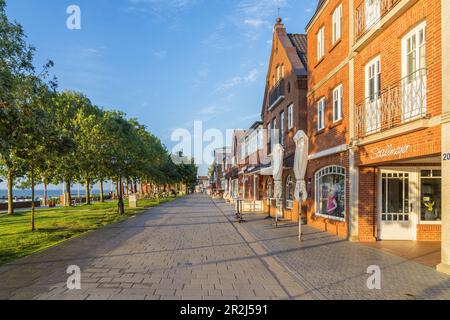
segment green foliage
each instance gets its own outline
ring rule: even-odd
[[[119,216],[116,212],[116,207],[114,203],[97,204],[90,206],[85,206],[69,208],[60,208],[37,211],[36,217],[38,228],[33,234],[29,229],[29,213],[25,211],[19,212],[14,216],[9,216],[5,214],[0,214],[0,257],[0,265],[44,249],[57,244],[63,241],[74,238],[112,223],[117,222],[141,213],[145,211],[145,208],[153,207],[172,200],[174,198],[167,198],[156,200],[143,200],[139,202],[140,207],[135,209],[128,209],[125,216]]]
[[[110,179],[117,181],[120,176],[128,181],[151,183],[163,185],[182,183],[188,185],[196,181],[197,169],[194,164],[174,164],[167,150],[160,140],[151,133],[135,119],[127,119],[125,114],[115,111],[106,111],[95,105],[82,93],[69,91],[56,92],[56,80],[48,80],[50,68],[54,65],[50,60],[38,74],[33,64],[35,49],[26,43],[26,36],[20,24],[9,21],[5,13],[5,0],[0,0],[0,176],[7,177],[14,183],[22,180],[22,186],[33,186],[37,183],[51,184],[66,183],[70,199],[70,185],[75,182],[84,183],[89,191],[89,186],[96,182]]]

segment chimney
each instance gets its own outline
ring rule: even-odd
[[[276,19],[276,23],[274,28],[275,30],[284,28],[284,24],[282,23],[282,19],[283,18],[279,17]]]

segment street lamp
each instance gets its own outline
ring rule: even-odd
[[[120,165],[119,166],[117,157],[113,157],[112,160],[112,162],[113,166],[117,166],[118,171],[119,175],[118,188],[118,211],[120,215],[126,214],[125,213],[124,204],[123,200],[122,189],[122,169]]]

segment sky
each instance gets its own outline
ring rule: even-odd
[[[130,117],[135,117],[160,139],[171,151],[178,142],[171,141],[172,132],[179,128],[193,131],[194,121],[199,120],[203,122],[203,129],[217,129],[223,132],[228,129],[245,129],[260,118],[274,25],[279,9],[288,33],[304,33],[306,25],[314,11],[318,0],[69,0],[7,0],[7,13],[10,19],[14,19],[23,25],[30,44],[36,47],[35,65],[40,66],[50,59],[56,64],[52,72],[57,76],[60,90],[73,90],[85,93],[93,103],[106,109],[122,110]],[[81,30],[69,30],[65,24],[70,15],[66,12],[69,5],[77,5],[81,11]],[[199,174],[205,174],[206,166],[202,166]]]

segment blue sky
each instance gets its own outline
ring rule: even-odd
[[[247,128],[259,118],[270,51],[274,23],[278,7],[289,33],[302,33],[315,8],[317,0],[70,0],[9,0],[7,10],[9,17],[18,21],[24,26],[30,42],[37,48],[36,64],[43,64],[48,58],[56,62],[53,71],[59,80],[60,90],[70,89],[83,92],[96,104],[105,108],[122,110],[130,117],[136,117],[164,142],[170,151],[174,144],[170,139],[172,131],[177,128],[192,130],[194,120],[203,120],[205,129],[214,128],[220,129]],[[81,30],[66,29],[67,7],[74,4],[81,8]]]

